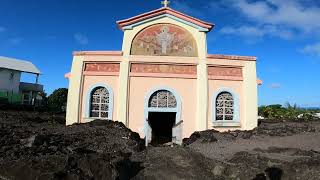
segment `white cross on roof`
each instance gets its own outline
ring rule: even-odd
[[[166,0],[165,0],[160,3],[164,5],[164,7],[168,7],[168,6],[170,3],[170,1]]]

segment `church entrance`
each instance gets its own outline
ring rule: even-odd
[[[149,124],[151,128],[152,131],[151,144],[156,145],[172,142],[172,131],[174,124],[175,126],[176,118],[176,112],[149,112]]]
[[[180,117],[181,115],[181,102],[179,97],[174,90],[167,90],[170,88],[165,88],[152,91],[148,94],[146,100],[145,118],[146,146],[150,143],[157,145],[172,142],[180,145],[182,141],[181,137],[182,131],[182,126]]]

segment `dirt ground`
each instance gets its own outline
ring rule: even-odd
[[[211,130],[200,132],[196,132],[189,138],[184,140],[184,146],[162,146],[145,148],[143,139],[136,133],[128,129],[122,123],[107,121],[96,121],[89,123],[64,127],[64,114],[59,115],[33,112],[5,111],[0,111],[0,179],[6,180],[57,179],[75,180],[98,179],[205,179],[247,180],[254,179],[259,180],[270,179],[274,180],[281,179],[287,180],[296,179],[320,179],[320,121],[306,122],[282,122],[274,123],[262,122],[259,127],[252,131],[240,131],[221,133]]]
[[[217,133],[217,135],[212,135],[217,138],[216,143],[202,143],[201,141],[197,141],[188,146],[193,150],[201,153],[209,158],[217,159],[222,161],[226,160],[231,157],[238,152],[244,151],[252,153],[256,153],[258,149],[281,148],[298,149],[308,151],[315,151],[320,152],[320,122],[298,123],[293,123],[288,122],[286,123],[265,123],[258,128],[264,128],[273,126],[272,133],[268,132],[248,132],[246,135],[249,137],[243,137],[237,138],[233,137],[229,137],[224,134]],[[272,153],[272,158],[283,160],[289,160],[290,158],[288,154],[281,154],[277,155]],[[276,134],[271,134],[277,131],[279,132]],[[291,131],[297,131],[295,132],[289,132]],[[231,133],[227,133],[228,136]],[[292,130],[285,130],[290,129]],[[296,158],[292,157],[294,159]]]

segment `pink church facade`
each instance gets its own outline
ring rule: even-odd
[[[120,29],[124,31],[123,46],[121,51],[88,51],[74,52],[74,57],[71,72],[68,76],[69,80],[69,91],[67,109],[67,125],[75,123],[85,123],[97,119],[118,121],[122,122],[129,128],[139,133],[141,137],[145,137],[147,144],[153,141],[181,143],[183,138],[188,137],[195,131],[214,129],[221,131],[240,129],[245,130],[252,129],[257,126],[257,91],[256,58],[249,56],[207,55],[206,34],[212,29],[214,25],[183,14],[170,8],[164,7],[138,16],[117,22]]]

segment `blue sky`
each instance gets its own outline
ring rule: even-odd
[[[259,89],[259,105],[278,103],[283,104],[287,102],[296,103],[302,106],[320,106],[320,22],[320,1],[314,0],[241,0],[172,0],[171,7],[182,12],[209,22],[216,23],[216,27],[208,35],[208,53],[221,54],[252,55],[258,57],[257,66],[258,76],[264,83]],[[122,38],[123,33],[117,27],[115,21],[120,20],[161,7],[160,0],[121,0],[115,1],[101,0],[1,0],[0,13],[0,55],[29,60],[39,67],[43,74],[40,79],[41,83],[45,85],[46,92],[50,93],[56,88],[68,86],[68,81],[64,78],[64,74],[70,71],[72,59],[72,52],[78,50],[121,50]],[[23,80],[33,81],[34,78],[24,74]]]

